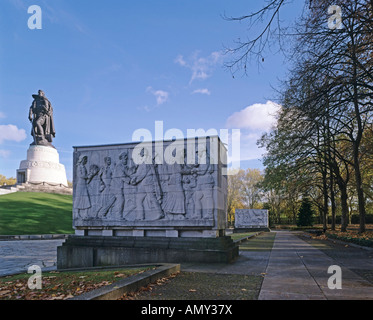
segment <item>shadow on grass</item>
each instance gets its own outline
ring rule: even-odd
[[[5,235],[34,234],[58,234],[73,233],[72,222],[72,197],[63,195],[34,193],[20,193],[0,197],[0,234]]]

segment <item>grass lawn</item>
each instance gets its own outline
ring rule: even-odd
[[[251,251],[271,251],[273,246],[276,234],[273,232],[264,232],[259,235],[244,242],[244,243],[240,244],[240,250]]]
[[[54,271],[42,273],[42,289],[29,289],[28,285],[28,281],[32,274],[26,273],[8,276],[0,278],[0,300],[64,300],[98,288],[104,286],[109,285],[116,281],[120,280],[127,277],[141,273],[154,267],[151,266],[147,267],[131,268],[121,269],[101,270],[78,272],[60,272]]]
[[[0,235],[45,234],[64,234],[73,233],[72,222],[72,196],[68,195],[41,193],[24,192],[18,192],[0,196]]]
[[[256,233],[257,232],[252,232],[248,233],[233,233],[229,235],[232,239],[232,240],[236,241],[235,240],[243,239],[242,238],[250,236]]]

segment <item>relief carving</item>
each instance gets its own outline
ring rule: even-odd
[[[136,165],[132,159],[132,149],[120,150],[119,156],[116,151],[111,151],[103,160],[103,164],[99,164],[100,153],[93,152],[81,155],[78,159],[76,165],[76,177],[74,201],[74,210],[75,218],[86,220],[102,219],[128,221],[183,220],[214,219],[214,189],[216,182],[214,177],[215,165],[210,164],[209,154],[205,152],[200,155],[196,152],[196,159],[207,158],[204,164],[187,164],[180,161],[173,164],[157,164],[156,158],[158,154],[152,154],[144,147],[142,154],[146,162]],[[185,152],[179,156],[185,158]]]
[[[240,227],[241,226],[266,226],[268,217],[267,212],[266,210],[246,209],[240,209],[242,210],[237,209],[236,216],[236,226]]]
[[[88,191],[88,182],[89,176],[86,168],[87,160],[88,160],[87,156],[80,156],[77,162],[76,176],[77,180],[76,187],[76,192],[74,196],[74,208],[80,218],[84,219],[88,218],[88,210],[91,206],[90,197]]]

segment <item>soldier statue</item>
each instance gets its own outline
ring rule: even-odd
[[[49,146],[53,147],[51,143],[52,141],[52,137],[55,137],[55,132],[53,118],[53,110],[52,106],[50,102],[45,96],[44,92],[41,90],[39,90],[37,95],[31,95],[34,99],[30,108],[29,115],[29,119],[32,124],[31,134],[34,138],[34,142],[30,145],[38,145]]]

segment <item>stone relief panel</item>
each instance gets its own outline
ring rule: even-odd
[[[105,222],[114,221],[123,225],[127,225],[131,223],[172,221],[177,222],[208,221],[213,220],[217,209],[218,165],[211,163],[208,148],[202,152],[195,151],[196,164],[188,164],[186,160],[186,150],[181,151],[176,150],[173,154],[176,160],[173,164],[160,162],[154,148],[149,151],[146,147],[141,152],[144,163],[136,164],[132,155],[134,151],[134,146],[120,146],[113,148],[94,148],[83,150],[76,149],[74,157],[74,191],[73,214],[75,225],[91,221],[106,225]],[[197,161],[202,158],[206,161]]]
[[[245,228],[250,227],[263,226],[268,227],[268,211],[266,210],[252,209],[236,209],[235,216],[235,227],[238,228]]]

